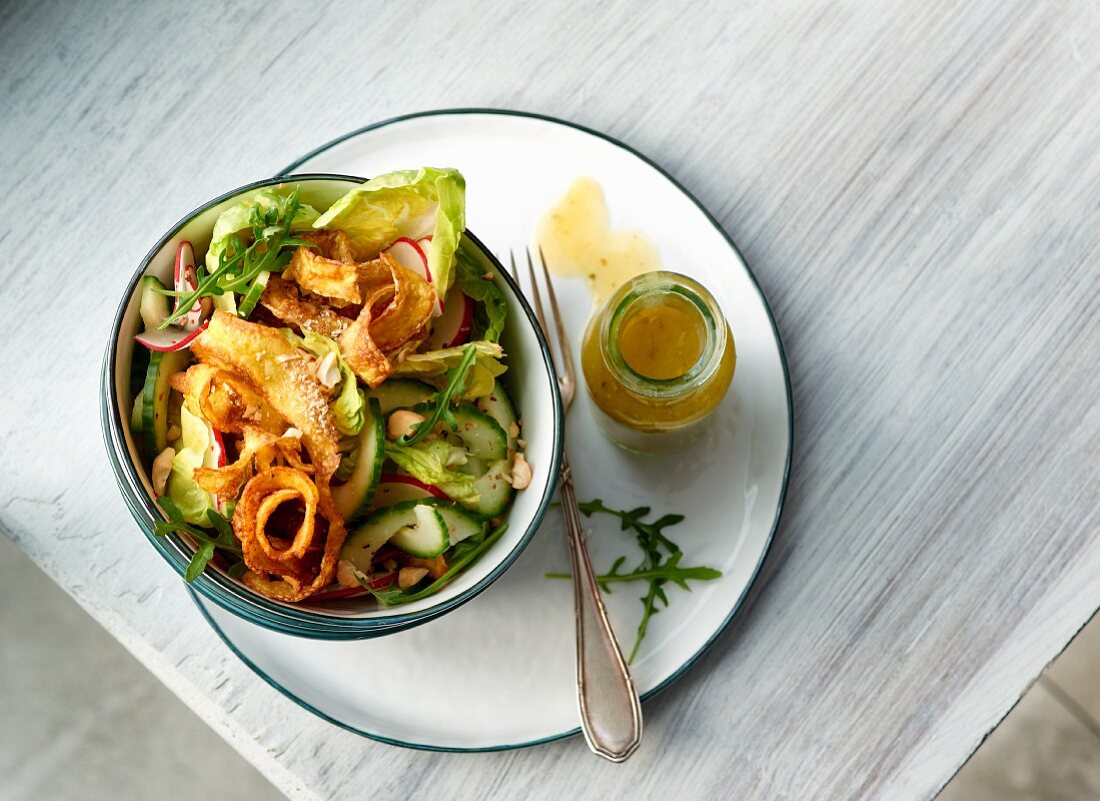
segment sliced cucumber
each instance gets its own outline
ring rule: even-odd
[[[372,397],[368,399],[363,427],[358,437],[358,454],[352,474],[344,484],[333,488],[332,497],[338,512],[348,521],[352,521],[364,515],[369,508],[382,473],[384,457],[384,420],[378,400]]]
[[[377,398],[381,406],[382,414],[387,415],[392,411],[399,408],[410,408],[427,402],[437,393],[435,388],[420,381],[404,379],[391,379],[386,381],[377,388],[368,391],[368,395]]]
[[[476,479],[473,486],[480,496],[477,503],[466,506],[484,517],[494,517],[502,513],[508,506],[513,494],[513,490],[508,478],[511,466],[511,458],[505,458],[491,464],[486,472]]]
[[[130,420],[131,432],[136,438],[141,434],[143,421],[143,402],[144,398],[143,393],[139,393],[135,396]]]
[[[446,550],[450,543],[448,528],[442,517],[432,504],[418,501],[410,501],[374,512],[346,541],[341,553],[341,558],[348,559],[364,572],[369,569],[369,558],[363,563],[364,555],[369,552],[371,558],[380,547],[388,542],[409,554],[423,558],[433,558]]]
[[[349,560],[363,572],[369,572],[374,554],[388,542],[409,554],[423,558],[433,558],[459,542],[473,536],[483,534],[487,528],[485,519],[449,501],[429,497],[409,500],[377,510],[350,535],[343,546],[340,558]]]
[[[401,527],[389,541],[391,545],[413,556],[429,559],[437,556],[450,547],[449,530],[440,513],[430,505],[417,503],[412,510],[413,521]]]
[[[395,534],[395,529],[389,526],[378,525],[373,516],[350,534],[342,547],[340,559],[349,561],[363,573],[369,573],[372,568],[372,561],[375,554]]]
[[[239,317],[247,319],[259,301],[262,294],[266,287],[271,273],[267,271],[262,271],[253,281],[237,306],[237,313]]]
[[[489,461],[495,461],[505,458],[507,454],[507,437],[505,432],[493,418],[470,405],[461,405],[453,411],[457,425],[455,432],[472,456]]]
[[[517,449],[517,442],[519,430],[518,419],[511,400],[500,381],[496,380],[490,394],[477,399],[476,404],[479,409],[493,418],[506,434],[508,454],[513,454]]]
[[[151,352],[149,365],[143,391],[142,414],[142,431],[143,445],[146,457],[150,461],[163,451],[167,444],[170,388],[168,382],[170,376],[186,368],[190,359],[190,352],[185,349],[179,351],[159,352]]]
[[[464,404],[453,410],[456,424],[455,434],[472,457],[487,461],[495,461],[507,457],[507,438],[505,432],[495,420],[472,405]],[[426,417],[430,416],[434,407],[427,404],[422,404],[412,409]]]
[[[166,289],[165,285],[156,277],[151,275],[146,275],[141,280],[140,314],[146,331],[154,331],[169,315],[169,307],[168,296],[156,291]]]

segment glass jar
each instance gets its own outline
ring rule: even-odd
[[[596,419],[611,441],[628,450],[643,453],[664,453],[681,447],[698,435],[730,386],[736,363],[734,340],[727,322],[712,294],[695,280],[674,272],[656,271],[637,276],[622,286],[590,320],[582,346],[582,365],[587,388],[597,408]]]

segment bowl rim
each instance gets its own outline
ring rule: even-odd
[[[206,571],[187,586],[223,609],[253,623],[278,632],[313,639],[362,639],[393,633],[431,621],[473,599],[491,585],[516,561],[541,525],[557,485],[563,447],[564,417],[549,345],[533,311],[521,290],[494,254],[469,229],[463,233],[490,262],[516,298],[537,341],[544,369],[552,390],[552,436],[550,474],[534,514],[519,540],[481,580],[471,587],[444,602],[413,612],[378,618],[343,617],[299,609],[275,602],[243,588],[219,571]],[[186,224],[210,208],[240,195],[269,186],[309,181],[338,181],[365,183],[367,178],[337,173],[305,173],[293,175],[280,175],[248,183],[213,198],[184,215],[163,234],[138,265],[125,290],[113,318],[102,369],[103,389],[100,395],[102,433],[110,462],[125,503],[138,526],[157,551],[182,578],[192,551],[176,533],[165,537],[153,535],[153,521],[164,517],[147,493],[126,445],[115,378],[118,364],[118,348],[123,318],[138,283],[152,261]]]

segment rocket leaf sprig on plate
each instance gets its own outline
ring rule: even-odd
[[[684,555],[679,546],[664,534],[664,529],[682,522],[684,515],[667,514],[650,523],[644,520],[651,512],[651,507],[640,507],[630,510],[617,510],[609,508],[599,498],[578,504],[580,511],[590,518],[596,512],[619,518],[622,531],[632,530],[643,553],[642,561],[633,570],[621,571],[628,556],[619,557],[608,572],[596,576],[596,580],[603,591],[610,594],[612,583],[642,581],[647,583],[647,591],[640,599],[643,606],[643,614],[628,661],[633,661],[646,634],[650,618],[670,604],[665,586],[669,581],[687,591],[692,591],[688,581],[705,581],[719,578],[723,574],[714,568],[703,566],[680,566]],[[547,573],[548,578],[572,578],[569,573]]]

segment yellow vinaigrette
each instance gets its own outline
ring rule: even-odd
[[[734,375],[736,359],[733,335],[713,296],[697,281],[676,273],[658,270],[635,277],[622,286],[590,321],[582,347],[582,367],[589,392],[598,409],[597,419],[611,439],[626,449],[642,452],[667,452],[684,444],[694,437],[725,395]]]

